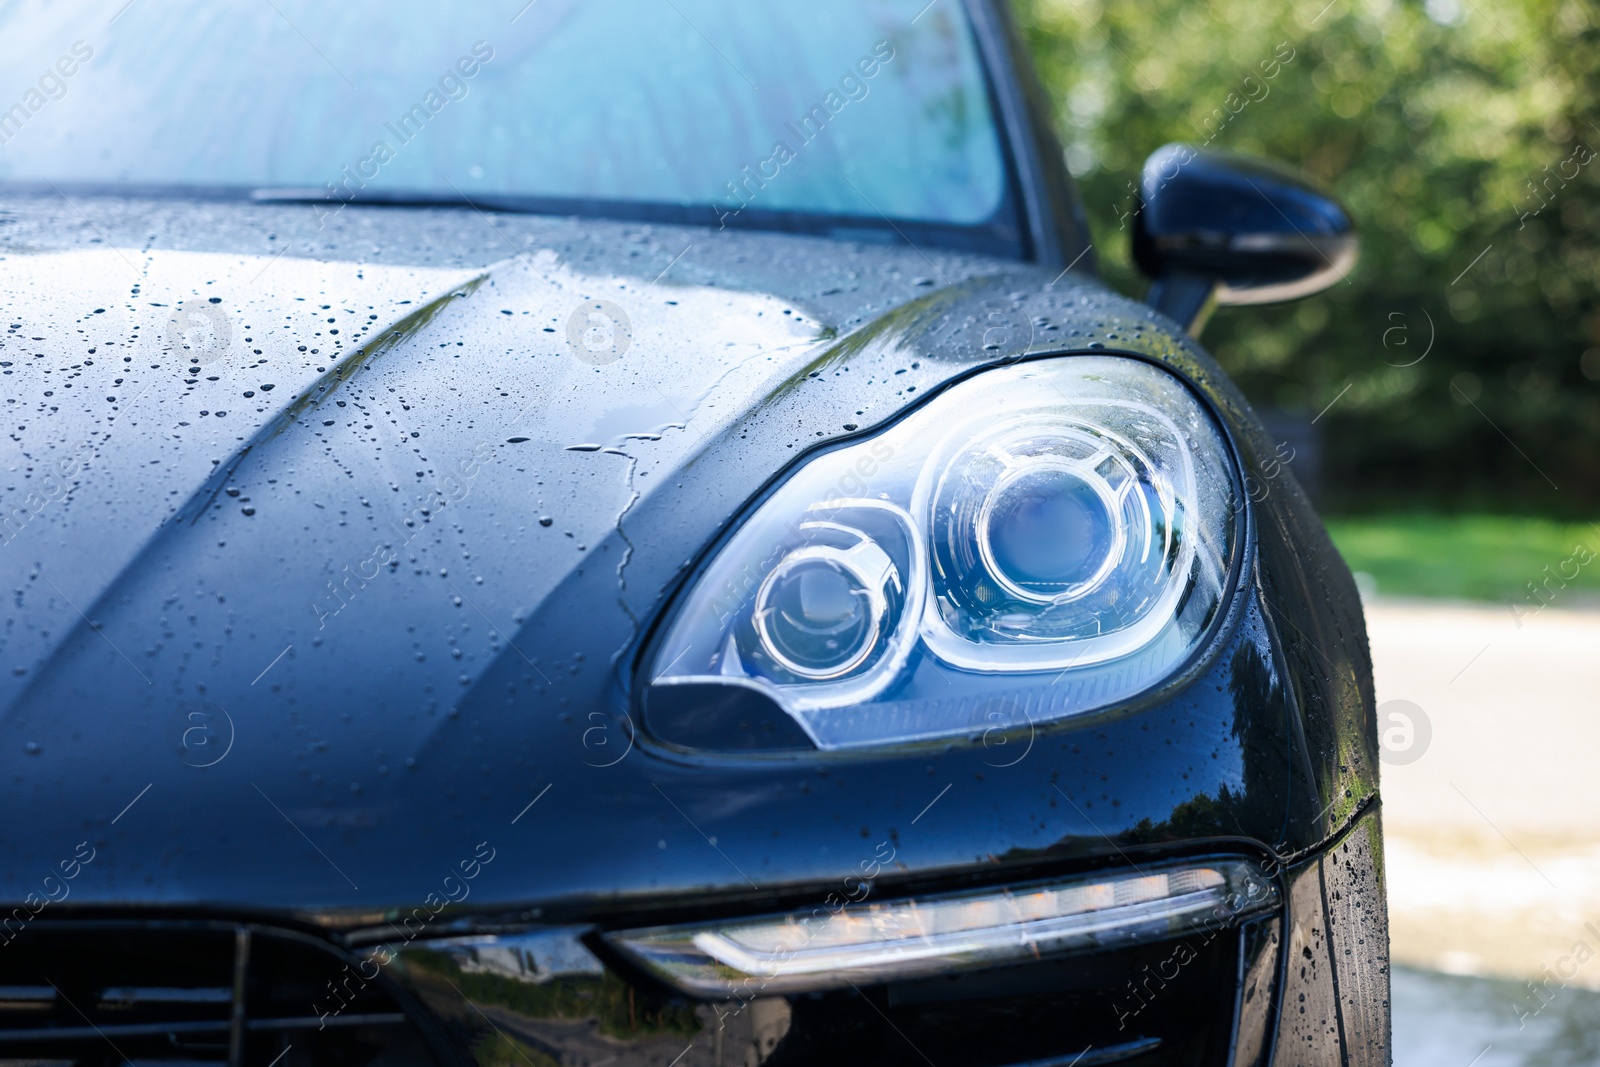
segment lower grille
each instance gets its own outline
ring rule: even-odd
[[[347,956],[319,939],[290,931],[238,923],[195,921],[34,922],[0,945],[0,1064],[66,1062],[89,1067],[152,1060],[283,1067],[336,1062],[341,1064],[434,1065],[426,1040],[403,1008],[376,961]]]

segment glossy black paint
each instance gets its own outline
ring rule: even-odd
[[[82,842],[94,851],[44,917],[216,916],[321,934],[352,964],[373,944],[395,944],[399,962],[378,980],[477,1026],[404,963],[431,938],[568,928],[596,954],[583,972],[625,1000],[641,1042],[677,1027],[714,1038],[706,1007],[675,1002],[600,949],[586,931],[813,905],[889,848],[876,896],[937,892],[1178,855],[1243,854],[1284,873],[1286,939],[1337,920],[1369,931],[1344,954],[1369,980],[1342,1015],[1362,1013],[1366,1047],[1386,1049],[1388,1013],[1372,990],[1387,947],[1356,906],[1381,909],[1375,717],[1363,622],[1351,578],[1248,406],[1213,361],[1168,320],[1103,288],[1083,252],[1083,229],[1060,165],[998,7],[978,6],[1013,130],[1034,130],[1022,172],[1037,262],[1004,261],[949,249],[865,245],[787,234],[437,210],[350,208],[321,227],[304,207],[105,198],[14,198],[0,204],[0,305],[18,326],[0,350],[16,485],[38,487],[49,463],[81,455],[70,491],[35,510],[0,549],[7,604],[0,658],[0,798],[28,816],[0,834],[0,896],[31,916],[5,934],[26,937],[43,883]],[[840,756],[800,752],[697,757],[642,730],[634,678],[640,649],[696,557],[805,451],[872,430],[949,383],[1001,362],[1117,351],[1172,368],[1213,407],[1261,491],[1247,505],[1236,586],[1212,647],[1169,683],[1127,706],[1027,732]],[[1207,1007],[1195,1049],[1129,1045],[1106,1063],[1264,1062],[1283,1025],[1252,1004],[1299,989],[1274,920],[1206,965],[1239,978],[1237,1002]],[[905,1056],[881,1018],[914,1025],[886,988],[828,1013],[801,1004],[772,1054]],[[176,300],[215,296],[245,345],[199,374],[154,343]],[[624,305],[633,322],[631,348],[600,365],[576,359],[563,331],[571,313],[600,296]],[[1298,874],[1360,826],[1369,873],[1312,902]],[[1114,1005],[1119,962],[1080,960],[1056,977]],[[1351,1044],[1338,1024],[1296,1037],[1309,1062],[1337,1062]],[[136,280],[104,249],[142,249]],[[1039,1063],[1076,1055],[1065,1031]],[[999,1064],[977,1046],[950,1063]],[[757,1049],[775,1030],[744,1017]]]
[[[1253,304],[1290,300],[1319,291],[1343,278],[1355,264],[1357,244],[1353,223],[1337,201],[1282,165],[1221,152],[1172,143],[1153,153],[1143,166],[1133,246],[1136,263],[1152,278],[1196,277],[1217,285],[1220,304]]]
[[[983,347],[994,313],[1020,325],[1003,357],[1119,346],[1190,376],[1253,454],[1270,457],[1236,395],[1205,358],[1149,321],[1141,307],[1074,280],[1046,289],[1046,273],[944,255],[935,261],[953,282],[840,339],[803,345],[757,401],[701,442],[685,432],[576,452],[594,409],[564,402],[573,383],[596,379],[613,408],[641,402],[658,385],[649,367],[588,368],[549,342],[534,360],[542,381],[518,383],[510,360],[463,375],[455,363],[406,358],[497,324],[499,303],[520,304],[515,266],[502,266],[415,335],[315,401],[286,397],[282,411],[302,411],[292,429],[245,435],[251,450],[198,484],[98,598],[73,587],[73,543],[36,538],[18,579],[26,607],[53,608],[66,632],[50,658],[11,683],[7,788],[38,816],[36,840],[104,833],[109,852],[78,877],[73,899],[116,901],[126,892],[261,908],[384,908],[429,892],[412,871],[451,869],[479,843],[532,835],[538,846],[509,849],[471,894],[474,908],[751,891],[735,867],[770,887],[830,881],[849,841],[892,837],[950,782],[938,814],[970,829],[933,835],[900,853],[909,870],[959,870],[992,855],[1109,854],[1101,834],[1162,826],[1197,795],[1236,812],[1247,837],[1292,850],[1316,844],[1312,826],[1284,826],[1287,784],[1262,794],[1246,786],[1245,751],[1264,736],[1235,722],[1267,714],[1290,691],[1250,592],[1258,570],[1247,560],[1232,623],[1206,661],[1142,704],[1180,697],[1158,726],[1127,711],[1041,729],[1029,758],[1003,771],[1017,750],[968,744],[921,746],[876,755],[731,762],[681,756],[630,733],[633,651],[691,558],[811,441],[848,436],[860,410],[888,413],[995,358]],[[440,441],[423,456],[443,477],[483,439],[494,443],[463,497],[419,517],[414,494],[370,520],[368,502],[398,495],[358,413],[323,428],[321,415],[393,404],[405,441]],[[624,225],[528,222],[523,230],[604,271],[631,259]],[[745,271],[751,252],[802,239],[726,234],[695,257],[712,287],[674,287],[675,308],[695,308]],[[835,260],[869,265],[886,283],[816,301],[773,301],[770,314],[798,305],[809,322],[846,319],[827,304],[859,306],[920,255],[861,247]],[[239,740],[213,768],[180,750],[192,709],[225,708]],[[338,854],[331,865],[290,827],[284,815],[328,835]],[[377,537],[406,551],[403,567],[362,568]],[[735,844],[711,871],[694,824]],[[90,793],[77,770],[91,750],[112,760]],[[1304,631],[1317,607],[1293,601],[1298,580],[1276,595]],[[561,814],[542,826],[540,807],[509,821],[548,785]],[[1097,781],[1073,812],[1049,782]],[[507,422],[461,426],[461,414],[505,408]],[[294,232],[288,209],[262,209],[274,231]],[[411,216],[374,213],[365,226],[410,227]],[[681,246],[669,230],[641,274]],[[152,779],[156,784],[113,829],[109,821]],[[71,622],[70,602],[86,604],[98,628]],[[404,543],[394,529],[409,513],[421,531]],[[44,802],[57,795],[83,796],[84,810]],[[1323,806],[1302,770],[1303,806]],[[1213,834],[1240,834],[1240,827],[1214,820]],[[465,358],[490,359],[492,341]],[[417,864],[391,862],[400,848]]]

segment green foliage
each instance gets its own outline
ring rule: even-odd
[[[1048,90],[1109,281],[1127,293],[1143,293],[1127,251],[1135,181],[1145,155],[1171,140],[1268,157],[1299,166],[1346,201],[1363,235],[1362,261],[1350,278],[1319,297],[1281,307],[1222,309],[1207,330],[1206,343],[1254,401],[1315,413],[1339,397],[1322,422],[1334,502],[1494,500],[1496,506],[1577,512],[1600,498],[1600,117],[1600,8],[1582,0],[1345,0],[1265,4],[1248,0],[1014,0]]]
[[[498,1031],[491,1031],[478,1040],[472,1049],[473,1060],[480,1067],[560,1067],[559,1061],[525,1043]]]
[[[1584,523],[1567,524],[1548,520],[1477,515],[1451,516],[1413,514],[1371,518],[1333,520],[1328,523],[1330,535],[1352,570],[1373,575],[1380,595],[1486,600],[1518,605],[1532,611],[1542,602],[1569,607],[1593,604],[1600,590],[1600,526]]]
[[[680,1000],[669,1000],[638,992],[609,971],[598,977],[561,977],[535,983],[492,972],[464,972],[448,955],[425,949],[412,949],[405,954],[406,965],[417,972],[437,974],[448,980],[460,994],[479,1009],[498,1007],[528,1018],[559,1020],[595,1019],[599,1034],[623,1039],[666,1033],[678,1037],[693,1037],[704,1029],[690,1004]],[[487,1054],[500,1055],[501,1046],[490,1041]]]

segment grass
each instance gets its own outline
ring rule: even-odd
[[[1549,580],[1557,605],[1571,592],[1590,602],[1600,593],[1600,525],[1536,518],[1484,515],[1405,514],[1327,519],[1329,532],[1351,569],[1374,577],[1379,595],[1519,602],[1532,597],[1527,583]]]

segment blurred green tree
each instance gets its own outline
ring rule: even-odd
[[[1319,297],[1280,307],[1219,310],[1205,341],[1254,401],[1322,416],[1330,504],[1341,511],[1427,506],[1592,514],[1600,494],[1600,9],[1592,0],[1306,0],[1283,5],[1236,0],[1013,0],[1055,108],[1070,167],[1077,176],[1108,280],[1126,293],[1143,293],[1128,256],[1135,183],[1144,156],[1169,140],[1280,159],[1299,166],[1345,200],[1363,234],[1362,260],[1350,278]]]

